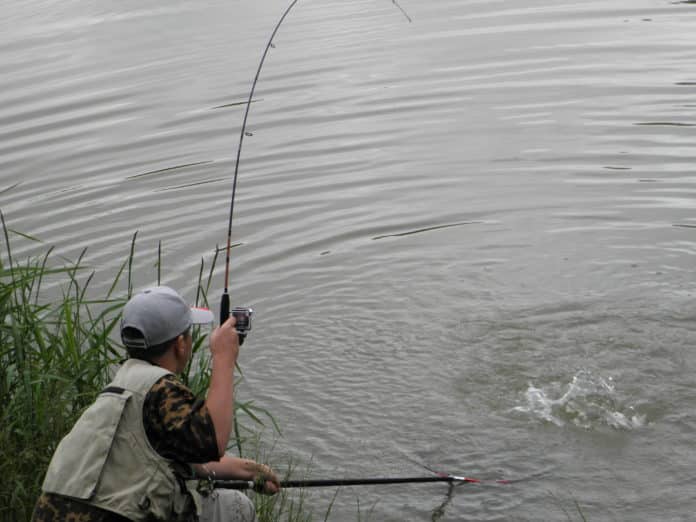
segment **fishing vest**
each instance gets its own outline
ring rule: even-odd
[[[53,456],[42,487],[43,491],[73,498],[115,513],[137,522],[156,520],[187,521],[196,519],[198,500],[196,492],[188,488],[183,474],[175,471],[175,467],[182,468],[190,475],[189,467],[160,456],[149,444],[143,422],[143,407],[146,393],[162,376],[172,373],[165,369],[137,359],[129,359],[120,369],[111,383],[82,415],[73,428],[62,440]]]

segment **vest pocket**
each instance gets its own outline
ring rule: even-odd
[[[103,468],[112,446],[115,434],[122,417],[126,405],[133,393],[126,390],[104,391],[89,408],[84,412],[71,431],[61,441],[49,466],[43,486],[44,491],[88,501],[94,493],[101,476]]]
[[[167,520],[168,522],[187,521],[195,519],[197,512],[197,506],[185,481],[181,481],[173,473],[169,466],[165,464],[156,467],[148,478],[146,484],[140,489],[141,493],[137,500],[137,506],[141,511],[141,515],[147,514],[158,520]]]

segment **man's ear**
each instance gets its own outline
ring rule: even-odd
[[[176,338],[175,345],[175,349],[177,353],[178,356],[184,356],[186,353],[186,342],[185,335],[181,334]]]

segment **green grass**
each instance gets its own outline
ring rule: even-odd
[[[75,263],[65,264],[57,268],[51,266],[51,247],[41,256],[18,260],[13,258],[10,240],[11,233],[1,215],[5,245],[4,258],[0,257],[0,396],[0,475],[12,479],[0,481],[0,517],[4,520],[27,520],[35,502],[46,467],[57,444],[108,378],[109,367],[120,359],[121,353],[109,337],[118,322],[118,313],[125,299],[113,297],[113,289],[100,301],[89,301],[85,294],[93,276],[81,267],[82,254]],[[42,289],[49,283],[56,298],[49,302],[42,299]],[[53,285],[58,279],[63,281],[58,291]],[[23,234],[26,240],[37,241]]]
[[[4,247],[0,251],[0,474],[0,521],[15,521],[29,520],[49,462],[58,443],[69,430],[82,412],[110,380],[115,366],[125,358],[123,348],[115,341],[122,307],[133,292],[131,273],[134,262],[137,233],[133,238],[124,260],[103,297],[92,298],[90,288],[96,273],[83,264],[84,250],[75,262],[53,255],[53,249],[29,235],[9,230],[0,211]],[[260,425],[269,425],[279,433],[279,429],[270,413],[250,401],[235,403],[235,450],[241,455],[252,440],[257,440]],[[300,521],[310,520],[302,492],[258,498],[260,522],[279,520]],[[194,356],[183,376],[184,381],[198,394],[204,393],[209,383],[210,370],[205,333],[198,331],[194,333]],[[217,255],[207,268],[202,260],[198,278],[197,305],[207,305],[208,293]],[[43,253],[18,259],[13,256],[12,243],[18,241],[33,243]],[[162,256],[160,247],[155,267],[158,283],[161,277]]]

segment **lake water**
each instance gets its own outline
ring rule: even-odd
[[[448,498],[445,484],[340,489],[329,520],[356,520],[371,510],[370,520],[568,520],[665,521],[693,519],[696,415],[696,10],[694,1],[647,0],[306,0],[296,5],[276,36],[259,81],[242,149],[235,213],[230,290],[233,303],[253,305],[258,315],[240,361],[247,377],[238,395],[272,411],[284,431],[275,451],[311,464],[313,477],[427,475],[421,465],[482,479],[513,479],[512,485],[461,485]],[[88,247],[85,262],[97,271],[94,290],[107,289],[138,230],[135,286],[154,283],[157,245],[162,240],[164,281],[193,298],[200,262],[225,243],[233,173],[244,106],[263,49],[287,2],[210,0],[196,2],[7,0],[0,2],[0,205],[11,228],[37,236],[71,259]],[[314,490],[309,499],[321,521],[335,490]],[[214,304],[224,281],[221,265],[214,274]],[[17,255],[35,247],[17,239]]]

